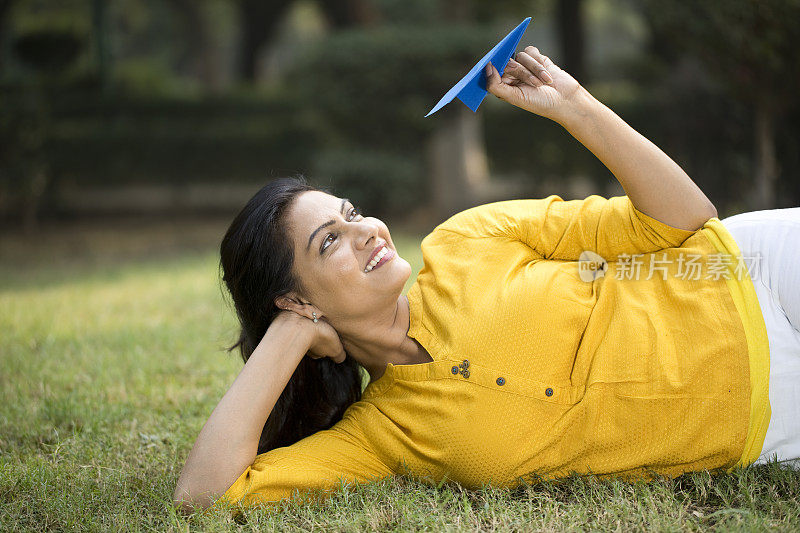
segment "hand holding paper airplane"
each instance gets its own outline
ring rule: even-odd
[[[522,52],[514,53],[531,19],[527,17],[478,61],[463,78],[446,93],[426,116],[432,115],[457,97],[475,113],[488,92],[512,104],[537,114],[556,120],[565,100],[575,94],[580,86],[574,78],[554,64],[550,59],[540,53],[535,47],[529,46]]]
[[[580,84],[569,74],[553,63],[548,57],[541,54],[537,48],[529,46],[509,60],[502,77],[492,63],[487,63],[483,71],[487,78],[486,86],[488,92],[516,106],[531,112],[557,121],[560,117],[559,113],[580,88]]]

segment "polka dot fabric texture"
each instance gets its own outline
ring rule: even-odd
[[[496,202],[465,210],[439,225],[422,242],[424,265],[408,294],[411,310],[409,335],[426,347],[434,361],[411,365],[390,365],[334,427],[259,456],[225,494],[224,500],[244,503],[269,502],[317,489],[329,491],[343,482],[367,482],[393,474],[410,474],[436,482],[446,478],[474,488],[486,483],[512,487],[524,480],[561,477],[574,472],[591,472],[601,476],[646,477],[649,469],[672,477],[691,470],[725,468],[752,463],[759,454],[769,418],[768,384],[769,354],[764,324],[750,277],[684,279],[676,275],[627,277],[618,275],[632,255],[649,265],[652,255],[663,261],[677,261],[681,254],[698,255],[704,267],[712,254],[740,252],[730,235],[715,217],[695,232],[671,227],[636,210],[626,196],[565,201],[554,195],[547,198]],[[578,274],[584,251],[596,253],[608,263],[603,275],[586,281]]]

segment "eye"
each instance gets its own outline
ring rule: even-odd
[[[328,233],[322,243],[320,253],[322,253],[331,245],[326,245],[326,243],[331,243],[335,241],[336,237],[338,237],[338,233]],[[357,217],[355,216],[362,216],[361,209],[358,207],[352,207],[347,214],[347,220],[351,221]],[[333,237],[333,239],[329,238]]]

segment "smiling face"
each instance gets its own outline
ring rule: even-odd
[[[386,225],[377,218],[362,216],[357,208],[348,200],[319,191],[307,191],[298,195],[287,210],[286,219],[295,254],[293,270],[303,288],[303,294],[295,296],[304,302],[309,302],[335,325],[344,321],[367,319],[377,313],[385,313],[388,308],[394,309],[412,270],[408,262],[398,256]],[[365,272],[372,258],[381,258],[380,254],[373,256],[384,244],[387,249],[381,261]]]

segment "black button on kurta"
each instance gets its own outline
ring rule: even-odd
[[[545,390],[546,397],[547,395],[548,397],[553,395],[553,389],[549,387]]]
[[[498,377],[496,381],[497,385],[501,385],[500,386],[504,385],[505,381],[506,380],[502,377]]]

